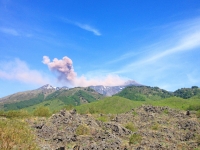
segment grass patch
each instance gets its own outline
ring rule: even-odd
[[[167,109],[163,111],[164,114],[168,114],[169,112]]]
[[[134,111],[132,112],[133,116],[136,116],[138,114],[136,113],[138,112]]]
[[[141,135],[137,134],[132,134],[129,139],[129,144],[132,145],[130,144],[135,144],[140,143],[142,139]]]
[[[200,110],[196,112],[196,116],[199,118],[200,118]]]
[[[63,109],[69,110],[68,111],[73,109],[75,107],[72,105],[66,105],[62,107],[64,108]]]
[[[34,137],[30,129],[27,124],[23,122],[16,119],[1,119],[0,117],[0,149],[4,150],[15,149],[22,149],[36,150],[38,149],[34,141]]]
[[[106,116],[101,116],[96,119],[102,122],[108,122],[109,120],[110,119]]]
[[[185,99],[177,97],[169,97],[171,98],[162,99],[164,100],[154,101],[148,101],[147,103],[154,106],[167,106],[171,108],[183,110],[188,110],[188,106],[193,105],[199,105],[200,100],[198,99]]]
[[[23,109],[26,110],[30,113],[33,113],[35,110],[36,109],[39,107],[43,106],[48,107],[51,113],[56,112],[62,109],[66,106],[62,101],[58,99],[53,99],[55,100],[45,101],[39,104],[25,108]]]
[[[130,122],[126,124],[125,127],[126,128],[132,131],[133,132],[135,132],[137,130],[132,122]]]
[[[199,147],[200,145],[200,135],[198,133],[196,136],[196,140],[198,144]]]
[[[142,105],[144,103],[140,101],[132,101],[128,99],[117,96],[113,96],[111,97],[107,97],[103,99],[92,103],[80,105],[81,106],[76,106],[76,110],[81,114],[86,114],[91,112],[92,113],[97,113],[112,114],[123,113],[129,111],[133,108],[135,108]]]
[[[86,125],[82,124],[78,126],[76,130],[76,135],[88,135],[89,133],[89,127]]]
[[[41,106],[39,107],[33,112],[34,116],[45,117],[49,117],[51,113],[50,112],[49,108],[44,106]]]
[[[150,128],[153,130],[158,130],[159,129],[159,125],[160,124],[156,123]]]
[[[22,110],[9,110],[11,111],[3,112],[5,111],[0,111],[0,116],[8,118],[26,118],[31,116],[32,115],[27,112],[28,111]]]

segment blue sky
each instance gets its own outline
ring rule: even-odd
[[[200,86],[200,2],[197,0],[138,0],[129,0],[119,1],[113,0],[107,1],[103,0],[99,1],[90,0],[84,1],[76,0],[61,1],[37,0],[32,1],[24,0],[0,0],[0,97],[17,92],[29,90],[37,88],[48,82],[54,86],[74,86],[65,80],[59,80],[60,72],[51,68],[48,63],[44,64],[43,56],[48,56],[51,64],[54,58],[61,62],[66,55],[73,63],[73,71],[78,85],[85,83],[89,84],[94,82],[99,84],[116,83],[130,79],[142,84],[152,86],[157,86],[164,89],[172,91],[184,87],[190,87],[194,85]]]

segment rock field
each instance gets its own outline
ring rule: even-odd
[[[36,121],[28,120],[36,135],[36,139],[39,146],[42,150],[104,150],[102,149],[109,150],[115,149],[124,150],[178,150],[180,149],[191,150],[199,148],[200,142],[200,122],[196,115],[192,113],[176,110],[166,107],[145,106],[145,105],[122,114],[78,114],[76,110],[68,111],[62,110],[58,113],[53,115],[49,118],[40,118]]]

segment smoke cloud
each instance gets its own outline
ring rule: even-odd
[[[79,77],[78,77],[76,72],[74,71],[73,64],[72,60],[66,56],[61,59],[54,58],[52,62],[48,56],[43,56],[43,60],[42,62],[47,65],[50,70],[57,73],[58,76],[58,80],[61,81],[61,80],[66,82],[72,86],[82,86],[82,87],[99,85],[110,86],[123,85],[125,81],[125,80],[121,78],[117,75],[108,75],[105,77],[95,77],[92,79],[88,79],[84,76],[83,75]]]
[[[18,81],[29,84],[42,85],[49,83],[50,80],[46,77],[46,75],[41,72],[37,70],[30,69],[27,63],[21,60],[16,58],[16,59],[9,61],[4,62],[0,62],[0,79],[13,80]]]
[[[65,57],[62,58],[64,59],[59,60],[56,58],[55,57],[51,63],[50,60],[48,56],[43,56],[43,63],[47,65],[51,71],[53,71],[57,72],[59,76],[58,77],[59,80],[64,80],[72,84],[75,80],[77,75],[76,74],[74,71],[72,63],[72,60],[69,58],[65,56]]]

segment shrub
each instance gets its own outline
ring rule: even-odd
[[[129,144],[133,144],[140,143],[142,139],[141,135],[137,134],[132,134],[129,139]]]
[[[79,135],[85,135],[89,134],[89,129],[87,125],[82,124],[80,125],[76,128],[76,134]]]
[[[92,114],[96,113],[96,111],[94,107],[89,107],[89,113]]]
[[[200,110],[196,112],[196,116],[199,118],[200,118]]]
[[[69,104],[70,105],[66,105],[62,108],[68,110],[71,110],[75,107],[73,105]]]
[[[186,109],[191,110],[197,111],[200,110],[200,104],[196,105],[192,104],[194,105],[191,105]]]
[[[104,122],[107,122],[109,120],[107,116],[99,116],[101,117],[97,118],[97,120]]]
[[[132,112],[133,116],[136,116],[138,114],[136,113],[138,112],[134,111]]]
[[[133,132],[137,131],[136,130],[136,129],[133,123],[131,122],[130,122],[126,124],[125,127],[126,128],[132,131]]]
[[[23,110],[17,110],[19,111],[13,110],[9,111],[4,113],[5,117],[12,118],[22,118],[30,116],[30,115],[27,111]]]
[[[39,149],[36,145],[33,134],[32,134],[30,129],[27,124],[21,121],[14,119],[0,119],[0,149],[3,150],[9,150],[14,149],[19,150],[17,149],[31,150],[35,150]]]
[[[196,140],[199,146],[200,146],[200,135],[198,133],[196,136]]]
[[[156,123],[150,128],[153,130],[158,130],[159,126],[159,125],[160,124]]]
[[[5,116],[5,112],[1,110],[0,112],[0,116]]]
[[[41,106],[37,108],[36,108],[34,112],[33,111],[34,116],[45,117],[46,117],[50,116],[50,112],[48,107]]]
[[[163,111],[164,114],[168,114],[169,112],[167,109]]]

